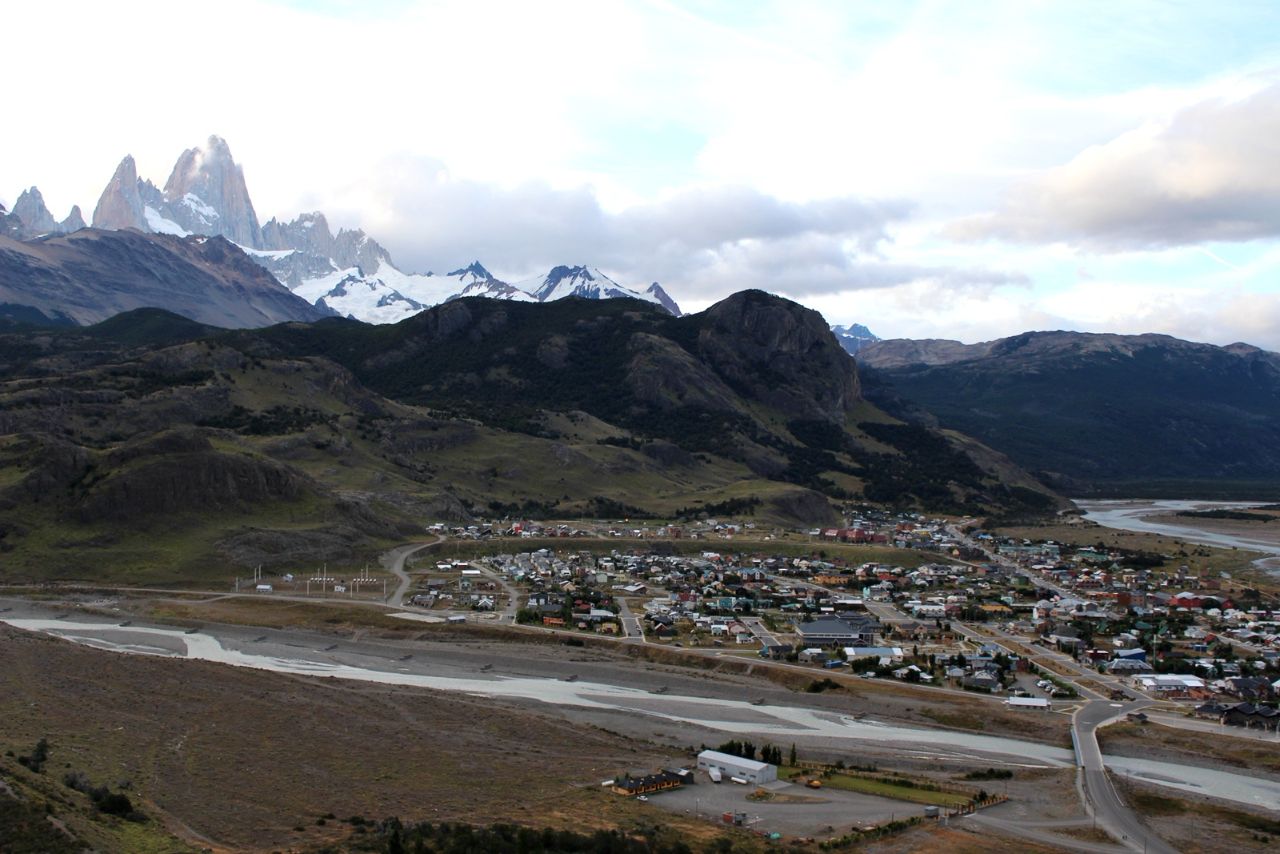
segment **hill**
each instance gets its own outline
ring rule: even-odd
[[[337,560],[420,531],[424,522],[516,514],[548,519],[732,512],[790,524],[833,524],[840,502],[862,500],[961,513],[1025,513],[1053,508],[1057,499],[998,455],[968,440],[894,420],[862,399],[856,368],[815,312],[757,291],[728,298],[702,314],[679,318],[641,301],[568,299],[546,304],[520,304],[476,298],[449,303],[392,326],[374,326],[342,319],[216,333],[178,318],[140,311],[97,328],[0,333],[0,537],[7,577],[82,577],[91,567],[126,566],[139,577],[195,579],[226,566]]]
[[[1070,494],[1189,494],[1268,492],[1280,476],[1280,356],[1241,343],[1222,348],[1158,335],[1125,336],[1060,332],[1035,332],[970,346],[951,341],[884,341],[866,345],[859,354],[870,398],[895,414],[922,423],[935,423],[977,438]]]

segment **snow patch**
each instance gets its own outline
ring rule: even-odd
[[[259,250],[236,243],[235,245],[246,254],[255,257],[277,260],[283,259],[295,254],[298,250],[289,249],[285,250]]]
[[[210,223],[215,219],[219,219],[219,213],[212,207],[206,203],[199,197],[192,193],[188,193],[183,196],[182,203],[203,219],[206,223]]]
[[[162,216],[159,211],[148,205],[144,209],[144,217],[151,232],[175,235],[181,237],[185,237],[191,234],[176,223]]]

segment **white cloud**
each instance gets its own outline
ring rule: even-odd
[[[1149,122],[1104,144],[1086,149],[1068,163],[1030,181],[1015,191],[998,213],[971,217],[954,224],[949,233],[967,239],[995,237],[1024,242],[1062,241],[1102,250],[1171,246],[1208,241],[1243,241],[1280,236],[1280,90],[1280,83],[1274,83],[1240,98],[1217,97],[1190,105],[1163,122]]]

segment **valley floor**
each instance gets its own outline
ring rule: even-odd
[[[998,765],[1016,769],[1011,803],[985,814],[1023,825],[1080,820],[1070,756],[1056,727],[1043,731],[1051,743],[1020,742],[1022,756],[1011,755],[1007,740],[933,729],[901,730],[898,724],[931,724],[941,702],[922,692],[891,692],[876,684],[811,695],[765,681],[757,674],[694,669],[635,657],[622,648],[569,648],[555,642],[500,640],[463,631],[336,627],[330,630],[203,625],[194,635],[135,616],[140,602],[118,599],[78,613],[7,599],[2,620],[52,620],[60,633],[107,647],[155,654],[126,656],[6,627],[0,629],[0,715],[7,721],[2,747],[20,752],[47,736],[53,761],[110,782],[127,778],[146,808],[186,840],[228,850],[315,846],[350,831],[317,821],[325,815],[520,823],[572,827],[629,827],[654,815],[648,805],[603,794],[599,780],[689,762],[698,744],[716,745],[738,733],[798,749],[807,758],[900,769],[949,781],[968,770]],[[244,655],[267,662],[309,662],[310,670],[281,673],[164,657],[189,644],[210,648],[204,638],[214,639],[225,660]],[[721,833],[714,824],[675,812],[661,818],[698,840]],[[962,697],[941,701],[975,718],[1002,716],[996,705]],[[420,687],[345,679],[354,669],[413,677]],[[904,803],[902,816],[920,811]]]

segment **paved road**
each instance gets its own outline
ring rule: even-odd
[[[619,615],[624,633],[624,638],[630,640],[638,640],[643,643],[647,641],[644,635],[641,620],[635,616],[625,598],[618,597],[616,601],[619,607]]]
[[[416,544],[397,547],[382,555],[379,559],[381,565],[397,577],[399,581],[397,588],[388,599],[388,604],[393,607],[403,607],[403,600],[409,589],[412,579],[404,569],[405,561],[410,555],[443,542],[445,538],[440,535],[433,542]]]
[[[507,597],[507,604],[499,618],[502,622],[515,623],[520,600],[520,593],[503,574],[496,571],[483,563],[475,562],[470,565],[481,572],[483,576],[495,582],[502,587]]]
[[[1072,716],[1073,736],[1081,772],[1086,802],[1095,816],[1098,826],[1127,848],[1152,854],[1176,854],[1176,850],[1147,828],[1133,811],[1121,800],[1105,768],[1095,733],[1099,726],[1116,718],[1137,710],[1149,703],[1142,701],[1122,704],[1096,700],[1082,705]]]
[[[763,623],[761,618],[757,617],[743,617],[740,618],[743,623],[752,633],[752,635],[766,645],[771,646],[775,646],[780,643],[775,636],[770,633]]]

